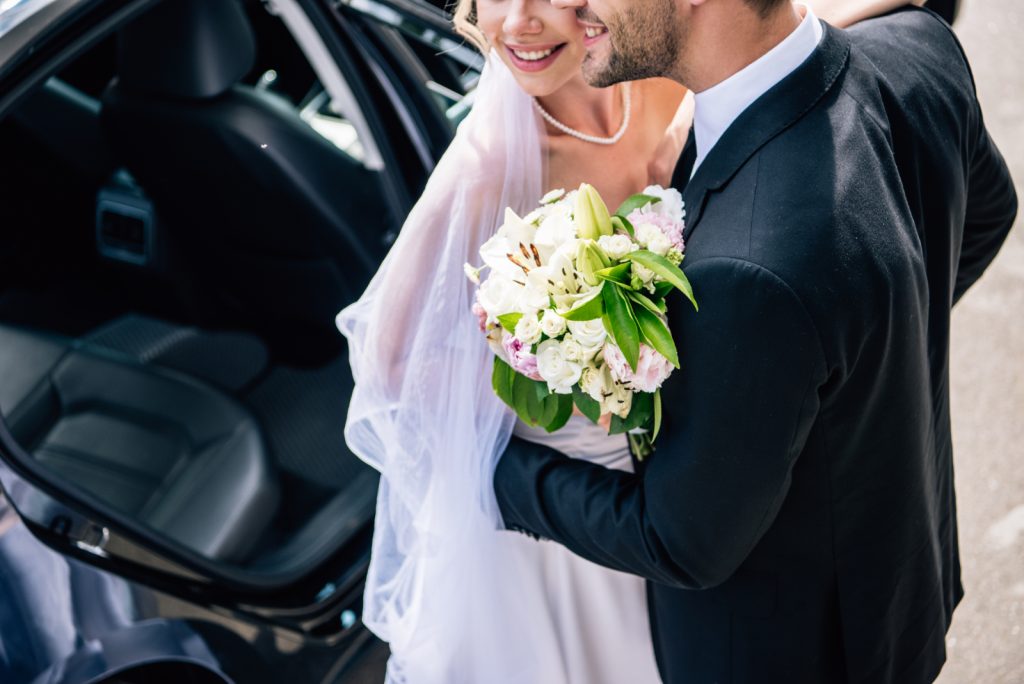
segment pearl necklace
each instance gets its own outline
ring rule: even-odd
[[[622,87],[622,98],[624,114],[622,123],[618,131],[612,137],[601,137],[589,135],[576,130],[564,124],[556,119],[542,107],[537,99],[533,97],[533,104],[544,119],[557,129],[569,135],[586,142],[603,145],[612,145],[618,143],[626,132],[630,123],[631,111],[631,99],[630,82],[625,82]]]

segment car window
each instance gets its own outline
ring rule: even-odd
[[[435,105],[454,129],[467,114],[472,104],[472,94],[478,81],[484,58],[473,48],[450,30],[441,30],[425,21],[418,21],[403,15],[392,8],[375,0],[351,0],[350,6],[378,24],[382,28],[391,32],[406,44],[424,70],[423,84],[430,92]]]
[[[258,64],[250,75],[250,82],[257,88],[283,96],[300,111],[303,120],[323,137],[370,169],[381,170],[384,165],[381,153],[362,111],[332,55],[298,3],[293,0],[277,0],[273,2],[249,3],[250,17],[262,38],[258,44]]]

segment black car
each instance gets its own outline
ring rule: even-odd
[[[344,343],[333,326],[334,315],[364,289],[471,102],[482,58],[453,34],[440,0],[74,0],[0,0],[0,486],[0,641],[0,681],[5,684],[103,682],[381,682],[387,651],[360,623],[362,585],[370,553],[377,475],[345,448],[343,429],[352,382]]]
[[[368,564],[377,477],[345,447],[343,428],[353,380],[333,316],[363,291],[469,104],[482,59],[453,35],[443,10],[408,0],[10,0],[0,3],[0,445],[0,479],[9,503],[0,518],[0,682],[123,681],[380,682],[387,650],[360,623],[362,582]]]

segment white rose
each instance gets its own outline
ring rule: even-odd
[[[620,260],[626,255],[638,249],[638,245],[634,243],[628,236],[619,234],[608,236],[602,236],[597,240],[597,244],[611,260]]]
[[[585,353],[581,345],[569,334],[561,341],[562,351],[564,356],[568,361],[576,363],[582,363],[585,359]]]
[[[657,240],[659,236],[664,237],[664,235],[659,227],[653,224],[645,223],[635,227],[635,231],[637,242],[646,249],[652,240]]]
[[[565,357],[560,343],[555,340],[547,340],[539,345],[537,352],[538,373],[548,384],[549,391],[560,394],[570,394],[574,385],[579,381],[582,371],[582,365],[568,361]]]
[[[676,221],[681,221],[685,216],[685,211],[684,204],[681,193],[674,188],[665,188],[656,185],[654,186],[649,186],[643,190],[643,194],[659,198],[662,201],[647,205],[644,209],[648,208],[672,219]]]
[[[544,334],[550,338],[555,338],[563,334],[567,328],[565,319],[554,311],[549,309],[544,313],[540,322],[540,326]]]
[[[574,339],[584,349],[584,358],[592,358],[597,351],[601,349],[607,337],[607,333],[601,319],[596,319],[588,321],[568,321],[567,326]]]
[[[523,316],[517,323],[514,330],[514,336],[526,345],[532,345],[540,340],[542,333],[541,326],[535,314],[529,314]]]
[[[517,284],[511,279],[493,272],[481,285],[478,292],[478,301],[487,313],[489,320],[494,320],[499,316],[516,311],[522,296],[522,286]]]
[[[652,252],[661,256],[665,256],[673,246],[671,240],[661,231],[659,229],[657,235],[652,235],[647,243],[647,249]]]

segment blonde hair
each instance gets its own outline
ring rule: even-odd
[[[482,53],[486,55],[490,47],[485,37],[476,24],[476,0],[455,0],[455,6],[453,14],[453,21],[456,31],[470,42]]]

